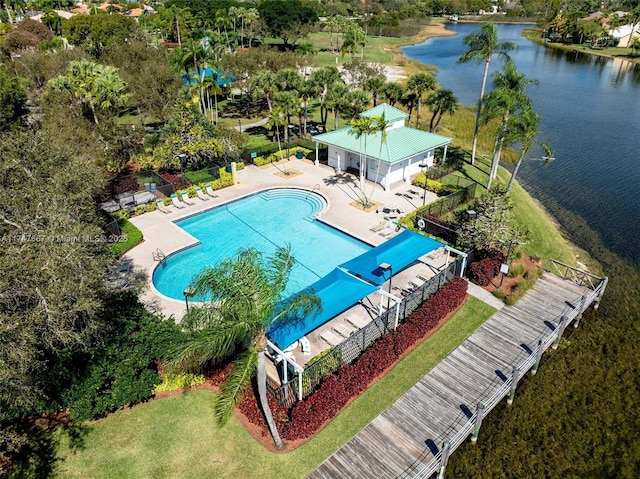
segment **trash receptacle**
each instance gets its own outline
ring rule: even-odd
[[[145,182],[144,185],[144,190],[146,191],[150,191],[150,184],[149,182]]]
[[[299,159],[303,159],[304,155],[303,151],[299,150],[296,153],[296,158]]]
[[[228,173],[232,173],[232,167],[231,165],[228,165],[225,167],[225,171]]]

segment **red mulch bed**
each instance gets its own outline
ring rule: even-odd
[[[279,450],[275,448],[253,388],[249,388],[234,413],[254,438],[267,449],[274,452],[288,452],[305,443],[319,432],[338,414],[363,392],[382,378],[405,357],[427,338],[440,328],[465,302],[467,283],[461,279],[456,279],[437,292],[417,309],[408,320],[401,324],[395,332],[391,332],[381,337],[357,359],[351,365],[344,365],[335,373],[327,376],[318,389],[302,401],[297,403],[288,411],[269,395],[271,410],[285,446]],[[227,363],[225,367],[208,373],[206,383],[188,390],[205,389],[217,391],[228,375],[231,365]],[[179,394],[183,391],[173,391],[156,395],[157,398]]]

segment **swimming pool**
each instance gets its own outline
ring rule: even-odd
[[[322,196],[310,191],[292,188],[278,188],[264,191],[177,221],[177,225],[199,241],[196,245],[169,255],[166,260],[155,268],[153,275],[153,283],[158,292],[167,297],[180,300],[184,299],[183,292],[189,285],[193,277],[205,266],[214,265],[224,258],[234,256],[240,248],[252,247],[260,251],[266,256],[273,254],[277,248],[289,243],[296,261],[284,297],[288,296],[301,290],[328,274],[338,265],[370,250],[370,246],[315,219],[328,205]]]

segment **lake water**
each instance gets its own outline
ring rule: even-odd
[[[580,245],[580,229],[583,222],[601,237],[606,247],[637,264],[640,258],[640,64],[569,52],[558,51],[530,41],[521,36],[523,25],[498,25],[499,38],[517,43],[520,47],[512,56],[519,71],[528,78],[539,80],[539,85],[527,89],[535,110],[543,116],[535,145],[542,139],[553,147],[556,160],[545,167],[541,161],[525,161],[518,177],[521,183],[557,217],[579,246],[590,251],[587,238]],[[467,48],[462,42],[464,35],[480,28],[479,24],[452,24],[448,28],[456,32],[455,36],[430,39],[424,43],[402,48],[407,57],[439,68],[436,78],[443,87],[453,91],[462,104],[475,105],[480,91],[483,65],[475,63],[457,64],[456,60]],[[499,70],[504,63],[496,56],[491,63],[491,71]],[[540,157],[541,151],[532,148],[530,158]],[[491,77],[487,83],[487,92],[491,87]]]

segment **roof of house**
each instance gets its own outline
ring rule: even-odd
[[[412,128],[404,126],[386,130],[386,142],[382,144],[382,133],[357,137],[352,131],[352,127],[349,126],[338,130],[313,136],[312,139],[317,142],[341,148],[358,154],[367,152],[365,156],[388,163],[396,163],[424,152],[446,145],[451,142],[451,138]],[[360,115],[369,116],[372,112],[383,105],[379,106]],[[406,119],[407,114],[387,105],[386,107],[402,113]],[[385,120],[391,119],[385,116]],[[396,121],[402,118],[396,117]]]
[[[405,119],[410,115],[386,103],[382,103],[373,108],[362,113],[359,116],[363,117],[382,116],[383,113],[385,117],[385,121],[393,122]]]

